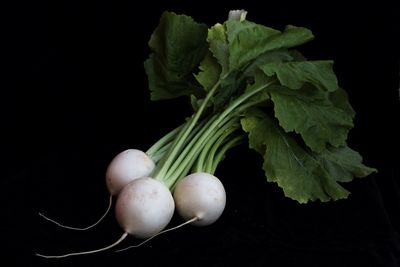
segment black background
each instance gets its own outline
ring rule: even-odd
[[[213,5],[202,2],[157,2],[121,4],[116,1],[97,1],[91,4],[78,1],[53,1],[48,3],[33,1],[4,8],[3,40],[7,47],[3,51],[6,59],[1,92],[1,149],[3,172],[1,183],[5,198],[2,214],[2,241],[11,257],[11,266],[158,266],[168,264],[182,266],[400,266],[399,218],[400,204],[398,143],[399,103],[399,35],[398,9],[382,5],[352,7],[326,3],[317,5],[264,3],[235,5]],[[186,227],[159,237],[140,248],[123,253],[104,252],[99,254],[55,260],[46,260],[34,257],[34,253],[57,254],[98,248],[114,242],[122,233],[111,213],[98,228],[85,232],[73,232],[59,228],[40,218],[37,213],[42,212],[69,225],[84,226],[93,222],[106,208],[108,196],[104,181],[104,173],[108,163],[119,152],[128,148],[136,148],[144,150],[189,115],[191,111],[186,99],[157,102],[150,102],[143,64],[149,53],[147,42],[163,10],[191,15],[197,21],[212,24],[225,21],[229,9],[244,8],[249,11],[247,19],[282,30],[286,24],[309,27],[317,38],[300,49],[309,59],[333,59],[340,84],[349,93],[350,101],[357,113],[354,129],[350,132],[349,144],[363,155],[365,164],[379,169],[380,173],[343,185],[353,193],[346,201],[301,205],[284,197],[277,185],[267,183],[263,177],[260,157],[243,146],[231,151],[216,173],[225,184],[228,198],[225,212],[216,224],[203,228]],[[181,221],[175,216],[170,225],[176,225]],[[136,244],[138,240],[130,239],[123,244]]]

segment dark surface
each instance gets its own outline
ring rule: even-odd
[[[60,229],[39,217],[37,213],[42,212],[69,225],[83,226],[91,223],[105,210],[108,196],[104,180],[105,168],[114,155],[128,148],[145,149],[173,127],[179,124],[190,111],[185,99],[151,103],[142,64],[148,54],[147,42],[164,9],[191,15],[196,20],[211,25],[225,20],[229,7],[211,7],[200,1],[188,4],[159,4],[152,2],[144,6],[134,4],[122,5],[112,1],[99,1],[90,5],[75,1],[66,1],[49,4],[34,2],[4,9],[7,14],[5,21],[7,69],[3,80],[6,84],[1,91],[1,148],[3,171],[1,186],[6,195],[2,213],[2,243],[11,257],[11,266],[159,266],[169,264],[182,266],[400,266],[399,218],[400,204],[398,141],[399,105],[399,35],[398,9],[372,7],[344,8],[327,4],[311,7],[282,5],[242,5],[250,12],[247,19],[281,29],[287,24],[309,27],[317,38],[300,49],[310,59],[334,59],[340,85],[347,90],[352,104],[357,113],[354,127],[349,136],[349,144],[362,154],[367,165],[379,168],[379,174],[343,185],[352,192],[348,200],[328,203],[299,204],[284,197],[277,185],[267,183],[263,177],[260,158],[244,146],[231,151],[216,173],[225,184],[228,198],[225,212],[217,224],[204,228],[186,227],[159,237],[140,248],[119,254],[108,252],[59,260],[46,260],[34,257],[33,253],[56,254],[97,248],[113,243],[122,233],[111,213],[98,228],[85,232],[76,232]],[[171,226],[180,223],[179,218],[174,217]],[[134,244],[139,241],[131,239],[123,244]]]

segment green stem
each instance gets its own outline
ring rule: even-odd
[[[165,154],[168,150],[170,147],[172,142],[170,142],[159,149],[150,156],[153,161],[153,162],[157,164],[161,158],[163,158]]]
[[[211,160],[219,146],[223,143],[228,136],[229,136],[239,128],[239,124],[237,124],[237,120],[232,119],[217,131],[209,140],[203,148],[197,160],[196,165],[193,171],[198,172],[207,172],[207,164],[205,163]]]
[[[192,166],[194,161],[201,151],[201,148],[204,147],[208,140],[211,138],[212,134],[216,132],[219,128],[224,126],[228,122],[230,118],[227,117],[219,123],[218,127],[211,127],[215,124],[215,119],[210,120],[210,126],[204,127],[204,131],[200,133],[198,137],[193,141],[193,145],[189,147],[187,153],[182,153],[181,158],[184,160],[177,160],[171,168],[171,172],[169,174],[175,178],[173,179],[177,179],[182,176],[182,170],[185,169],[185,166],[188,165]]]
[[[195,167],[193,169],[194,172],[200,172],[205,171],[205,165],[206,157],[210,157],[210,151],[212,151],[218,144],[218,140],[226,138],[228,136],[238,129],[239,125],[235,122],[237,121],[232,119],[219,129],[215,134],[210,137],[204,145],[196,161]]]
[[[274,80],[259,87],[257,87],[251,90],[249,90],[239,97],[234,101],[219,115],[217,119],[213,121],[213,122],[204,134],[203,134],[198,142],[198,144],[202,144],[204,141],[208,139],[211,132],[215,130],[225,119],[232,117],[237,116],[238,113],[248,107],[257,103],[259,102],[257,101],[253,102],[253,101],[247,105],[243,105],[243,108],[238,108],[239,106],[247,100],[267,87],[276,82]],[[199,149],[199,145],[198,145],[193,148],[195,149]],[[237,107],[238,109],[237,112],[233,112]]]
[[[172,162],[174,161],[181,150],[184,143],[188,137],[190,133],[195,126],[212,96],[213,96],[220,84],[220,79],[213,87],[206,96],[204,100],[199,108],[192,118],[187,122],[183,128],[179,133],[178,138],[175,139],[176,142],[174,142],[165,159],[160,165],[155,172],[154,178],[162,180]]]
[[[204,169],[205,172],[210,173],[212,169],[212,164],[213,166],[214,159],[216,152],[225,141],[226,143],[226,138],[229,136],[226,134],[222,135],[221,135],[215,143],[212,148],[208,155],[208,158],[206,163]],[[229,134],[231,134],[230,132]]]
[[[238,108],[242,103],[257,93],[261,91],[273,83],[274,81],[249,91],[248,91],[238,98],[221,113],[212,123],[206,130],[197,143],[197,145],[192,149],[199,149],[199,147],[203,142],[209,138],[211,133],[221,126],[221,124],[222,124],[238,114],[239,111],[241,111],[244,109]],[[233,112],[237,107],[238,109],[238,112]],[[247,105],[243,106],[247,108]]]
[[[229,149],[240,144],[245,138],[245,136],[244,135],[240,135],[233,138],[224,144],[223,146],[218,152],[215,156],[213,162],[208,164],[209,168],[207,170],[208,173],[213,174],[214,174],[218,165],[223,158],[228,149]]]
[[[221,128],[215,130],[212,136],[208,139],[203,139],[205,130],[208,129],[207,124],[203,129],[190,143],[185,149],[177,160],[167,173],[165,183],[171,188],[173,188],[177,181],[182,178],[186,176],[193,167],[193,164],[199,159],[199,155],[205,150],[209,143],[213,143],[210,139],[215,139],[214,136],[218,137],[222,135],[226,132],[232,133],[234,130],[238,129],[239,125],[234,125],[238,122],[234,117],[229,120],[224,120],[221,124]],[[214,118],[211,118],[209,122],[210,124],[213,122]],[[201,169],[204,167],[200,167]]]
[[[166,152],[169,150],[173,142],[171,140],[171,142],[167,144],[160,148],[154,153],[152,158],[155,163],[157,163],[160,159],[164,157]],[[204,128],[203,126],[206,124],[207,120],[202,120],[192,131],[186,141],[183,146],[186,148],[186,147],[191,139],[192,140],[195,137],[198,132]]]
[[[215,120],[216,116],[209,119],[205,125],[201,129],[191,140],[185,147],[173,164],[172,163],[170,167],[165,174],[163,178],[164,183],[168,186],[172,185],[180,176],[182,169],[186,169],[186,164],[191,166],[193,154],[197,152],[194,147],[196,143],[201,137],[208,128],[211,123]]]
[[[161,180],[171,189],[177,181],[179,179],[183,177],[192,168],[193,164],[206,145],[208,140],[213,140],[213,135],[229,121],[234,121],[239,118],[239,114],[246,108],[253,105],[259,101],[252,101],[246,104],[242,104],[247,100],[276,81],[272,81],[264,85],[247,90],[246,92],[231,103],[222,113],[218,113],[211,117],[198,133],[190,140],[188,137],[198,121],[209,100],[219,85],[219,81],[207,95],[199,109],[195,114],[184,126],[177,136],[167,154],[163,159],[161,166],[155,173],[154,178]],[[215,171],[217,165],[224,155],[219,152],[212,165],[211,171]],[[199,163],[199,168],[203,168],[202,165],[204,163]],[[226,142],[231,146],[236,143]],[[226,145],[226,149],[222,151],[224,152],[230,147]]]
[[[170,143],[177,134],[182,128],[185,125],[183,124],[182,124],[170,132],[160,139],[147,150],[146,153],[150,158],[153,158],[153,155],[157,154],[157,152],[161,149],[166,146],[166,144]]]

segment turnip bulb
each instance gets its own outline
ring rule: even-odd
[[[115,212],[117,220],[124,231],[138,238],[144,238],[152,236],[156,234],[164,228],[170,221],[173,215],[175,206],[173,198],[171,193],[165,185],[161,182],[152,178],[144,177],[135,180],[124,187],[118,197],[115,208]]]
[[[209,173],[201,172],[196,172],[185,177],[177,182],[174,192],[174,198],[177,211],[184,220],[189,220],[193,218],[198,218],[190,224],[198,226],[204,226],[212,224],[221,216],[226,204],[226,193],[223,185],[219,179]]]
[[[152,172],[155,166],[154,162],[142,151],[135,149],[128,149],[118,154],[110,163],[107,169],[106,174],[106,181],[107,187],[111,195],[117,196],[122,189],[125,185],[138,178],[145,177],[149,176]]]

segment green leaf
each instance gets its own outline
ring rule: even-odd
[[[245,89],[247,84],[245,77],[240,75],[236,72],[232,72],[220,81],[220,85],[212,100],[214,106],[214,110],[219,110],[224,108],[228,104],[235,98],[239,96]]]
[[[274,36],[270,42],[268,44],[268,50],[272,50],[284,48],[290,48],[298,46],[308,42],[314,39],[314,36],[310,30],[306,28],[302,27],[297,27],[292,25],[288,25],[283,32],[279,35]]]
[[[270,84],[275,81],[274,80],[274,79],[267,76],[259,70],[253,73],[254,82],[248,85],[245,91],[247,93],[251,93],[251,91],[258,90],[258,88],[265,86],[266,84]],[[247,100],[247,105],[258,104],[263,103],[263,106],[269,106],[271,97],[270,96],[270,92],[267,90],[263,90],[255,94]]]
[[[200,71],[197,75],[195,75],[196,79],[203,87],[207,92],[210,91],[213,86],[218,82],[220,75],[221,71],[221,67],[216,60],[209,52],[204,59],[201,62],[199,67]]]
[[[247,21],[228,20],[226,23],[227,35],[229,46],[229,68],[232,70],[239,69],[251,61],[256,59],[265,52],[298,46],[314,38],[313,35],[308,29],[300,27],[288,26],[283,32],[261,25]]]
[[[346,92],[340,88],[332,67],[333,61],[309,61],[297,51],[296,47],[313,39],[312,31],[301,27],[287,26],[283,32],[245,20],[245,11],[239,11],[242,15],[234,16],[222,24],[217,24],[209,29],[203,24],[196,23],[188,16],[167,12],[162,15],[159,25],[151,37],[149,45],[152,52],[145,64],[152,100],[167,99],[182,96],[189,96],[195,115],[190,117],[190,125],[198,124],[198,119],[217,118],[209,135],[200,138],[212,140],[213,132],[218,132],[222,122],[241,120],[242,129],[248,133],[249,146],[263,156],[263,167],[268,181],[275,182],[282,188],[285,195],[301,203],[317,200],[326,201],[346,198],[350,194],[338,183],[351,181],[354,177],[364,177],[377,170],[362,164],[362,157],[346,145],[349,130],[353,127],[354,111],[349,102]],[[177,154],[186,150],[184,144],[190,142],[192,127],[188,125],[179,137],[185,138],[175,142],[170,154],[165,158],[156,173],[161,177],[164,172],[169,175],[179,162],[173,161],[176,159],[188,165],[177,168],[190,170],[192,162]],[[180,173],[171,175],[174,179]],[[225,144],[230,142],[228,136]]]
[[[284,49],[267,52],[261,55],[250,64],[246,68],[244,71],[233,71],[223,79],[221,80],[220,87],[217,93],[214,97],[213,101],[216,109],[223,107],[227,103],[234,98],[238,96],[244,92],[248,86],[253,84],[255,82],[254,86],[258,86],[264,83],[270,82],[273,78],[267,76],[260,70],[258,66],[266,63],[275,62],[280,62],[293,59],[288,50]],[[269,97],[269,93],[265,92],[263,97],[259,93],[253,98],[264,98]]]
[[[284,190],[284,195],[301,203],[306,203],[310,200],[314,201],[318,199],[322,201],[336,200],[346,198],[350,193],[337,183],[335,179],[325,169],[321,162],[315,159],[313,153],[299,145],[292,136],[281,129],[275,120],[259,110],[255,109],[251,109],[246,112],[245,116],[241,120],[242,127],[248,134],[250,147],[254,149],[263,156],[264,160],[263,167],[268,181],[275,182]]]
[[[217,24],[209,29],[207,40],[209,44],[209,49],[216,60],[220,65],[221,71],[217,70],[220,80],[220,86],[211,101],[214,103],[214,110],[217,110],[224,106],[234,98],[243,93],[247,85],[248,78],[254,78],[254,73],[259,70],[257,66],[273,62],[283,62],[292,60],[297,54],[287,50],[288,47],[303,43],[311,39],[312,35],[310,31],[304,28],[288,27],[284,33],[277,30],[247,21],[228,20],[223,24]],[[204,63],[204,68],[197,80],[205,86],[206,90],[210,88],[210,84],[215,84],[216,75],[214,75],[209,79],[211,75],[216,69],[215,64],[211,64],[207,58],[208,64]],[[207,66],[215,70],[208,70]]]
[[[331,176],[336,178],[337,181],[344,182],[348,182],[352,180],[353,176],[358,177],[363,177],[367,176],[373,172],[377,172],[377,170],[373,168],[368,167],[362,164],[362,158],[359,153],[353,150],[347,146],[336,148],[330,147],[325,150],[320,154],[316,154],[316,158],[320,161]]]
[[[213,99],[214,109],[215,110],[221,109],[225,108],[227,104],[229,104],[237,98],[241,96],[244,92],[248,92],[263,87],[268,84],[275,80],[275,78],[267,77],[262,71],[258,69],[254,69],[251,75],[243,75],[242,73],[234,72],[226,78],[221,81],[219,89]],[[246,105],[258,105],[262,103],[266,104],[266,101],[270,99],[270,93],[266,90],[262,90],[246,100]]]
[[[266,138],[266,131],[269,129],[264,129],[262,124],[260,122],[265,115],[255,109],[246,111],[245,116],[241,120],[241,125],[243,130],[248,133],[249,147],[253,149],[263,156],[265,152],[266,147],[266,143],[264,139]]]
[[[197,23],[191,18],[184,15],[180,15],[170,12],[164,12],[157,27],[150,38],[149,46],[153,52],[145,62],[145,69],[148,77],[152,100],[168,99],[180,96],[194,94],[198,95],[204,93],[193,76],[193,72],[197,69],[198,65],[207,53],[207,44],[206,40],[207,34],[207,25]]]
[[[294,89],[299,89],[306,83],[310,83],[318,88],[332,92],[338,89],[338,82],[335,74],[332,69],[333,61],[302,61],[298,62],[277,62],[266,64],[260,67],[268,76],[276,75],[281,84],[289,88]]]
[[[271,37],[280,33],[279,31],[271,28],[248,21],[244,21],[228,20],[226,23],[227,32],[229,47],[229,65],[230,69],[238,69],[246,63],[251,60],[257,58],[261,54],[268,50],[263,51],[266,43],[271,39]]]
[[[280,125],[284,128],[286,132],[294,131],[300,134],[305,142],[313,151],[320,152],[324,150],[329,143],[336,147],[344,145],[348,135],[349,130],[353,127],[353,120],[351,114],[342,109],[337,107],[330,101],[326,92],[310,86],[305,86],[298,90],[292,90],[282,86],[276,86],[270,89],[271,97],[274,103],[274,107],[275,115],[278,119]]]
[[[305,61],[308,59],[303,55],[299,52],[299,51],[295,49],[293,49],[289,50],[290,57],[291,56],[293,59],[293,61]]]
[[[229,59],[228,42],[226,34],[226,29],[224,25],[218,23],[212,27],[208,31],[207,41],[209,44],[209,49],[217,60],[220,65],[222,69],[221,76],[223,76],[229,72]]]
[[[348,97],[348,96],[345,90],[341,88],[338,88],[337,90],[330,94],[329,95],[329,99],[332,104],[336,107],[343,110],[345,112],[352,118],[354,119],[355,115],[355,112],[349,102]]]
[[[204,99],[198,99],[196,96],[192,95],[190,97],[192,109],[196,112],[200,107],[203,100]]]
[[[291,55],[293,54],[292,52],[287,50],[288,49],[278,49],[280,50],[275,50],[267,52],[259,56],[255,59],[249,63],[245,70],[243,71],[243,75],[246,76],[252,76],[255,71],[259,71],[260,67],[266,64],[272,63],[276,63],[292,61],[295,58]]]

